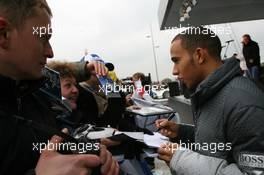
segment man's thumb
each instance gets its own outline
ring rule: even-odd
[[[63,138],[59,136],[55,135],[54,135],[48,143],[47,148],[49,151],[56,151],[60,148],[58,148],[59,146],[59,142],[60,144],[63,140]],[[68,134],[68,129],[66,128],[65,127],[62,131],[63,133]]]

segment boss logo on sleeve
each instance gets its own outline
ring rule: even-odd
[[[264,155],[257,154],[241,153],[239,156],[239,165],[241,166],[245,166],[255,168],[259,168],[264,169]]]

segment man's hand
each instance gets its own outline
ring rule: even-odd
[[[128,96],[127,94],[125,98],[126,102],[126,106],[130,106],[133,105],[132,96],[132,94],[128,94]]]
[[[158,150],[158,158],[163,160],[168,164],[169,164],[171,160],[173,155],[176,151],[178,149],[179,145],[175,143],[165,143],[167,144],[163,144]]]
[[[113,159],[112,154],[108,152],[104,146],[100,147],[100,157],[96,155],[88,154],[79,154],[67,155],[63,155],[57,152],[56,147],[52,146],[49,149],[48,145],[47,147],[42,153],[38,161],[37,165],[35,169],[37,175],[78,175],[83,174],[90,175],[92,172],[92,168],[98,167],[100,164],[102,165],[101,170],[102,175],[117,175],[119,171],[119,167],[117,162]],[[54,135],[50,141],[50,144],[59,145],[63,140],[61,137]],[[63,130],[64,133],[68,131]]]
[[[86,174],[90,175],[92,171],[92,168],[99,166],[101,162],[99,157],[95,155],[84,154],[76,155],[77,154],[71,155],[65,155],[59,154],[54,146],[50,147],[54,149],[49,149],[47,145],[47,149],[43,151],[38,161],[37,165],[35,169],[36,173],[36,175],[73,175]],[[57,145],[62,142],[62,138],[58,136],[54,135],[50,141],[51,144]]]
[[[107,147],[120,145],[122,143],[119,141],[115,141],[108,138],[101,138],[100,140],[102,145],[105,145]]]
[[[105,67],[104,63],[103,63],[99,61],[91,61],[87,64],[86,65],[87,69],[89,70],[91,74],[102,76],[103,76],[107,75],[108,71],[109,70]]]
[[[103,145],[101,145],[100,148],[100,156],[102,167],[101,166],[101,171],[102,175],[118,175],[119,173],[119,166],[116,160],[114,159],[109,151],[107,151],[106,147]]]
[[[168,137],[170,138],[174,138],[178,136],[179,128],[181,126],[176,123],[171,121],[169,121],[166,119],[160,119],[155,121],[155,124],[157,128],[161,128],[159,132],[163,135]]]

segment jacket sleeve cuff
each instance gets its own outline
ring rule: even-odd
[[[85,62],[76,62],[74,63],[76,67],[76,76],[77,82],[81,82],[89,79],[91,75],[89,71],[86,67],[86,66],[89,62],[87,61]]]
[[[179,132],[177,137],[173,139],[170,140],[173,142],[175,142],[180,143],[178,142],[185,143],[190,143],[194,142],[194,127],[195,126],[191,125],[180,124]]]
[[[170,168],[173,175],[176,174],[186,174],[207,175],[218,174],[239,175],[244,175],[235,163],[228,164],[228,162],[224,159],[202,155],[189,149],[185,149],[181,147],[180,146],[180,150],[179,147],[174,154],[170,162]]]

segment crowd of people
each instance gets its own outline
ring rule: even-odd
[[[0,174],[6,175],[19,174],[53,175],[92,174],[113,175],[129,173],[122,170],[121,165],[114,156],[115,152],[113,148],[117,146],[119,152],[125,146],[128,151],[138,151],[138,145],[127,138],[100,138],[99,145],[93,145],[97,152],[89,151],[83,154],[72,149],[60,150],[60,144],[89,144],[71,137],[73,132],[81,125],[88,124],[107,126],[112,116],[105,111],[110,110],[107,95],[101,89],[109,87],[104,85],[115,83],[122,83],[117,77],[113,63],[107,63],[94,53],[85,57],[79,62],[74,63],[53,61],[47,64],[47,58],[53,58],[53,51],[49,41],[52,33],[47,32],[41,35],[32,32],[33,29],[50,26],[52,14],[51,10],[45,0],[0,0],[0,7],[0,138],[2,139],[0,155]],[[243,37],[243,53],[248,70],[245,78],[236,59],[221,60],[221,40],[212,32],[201,32],[209,29],[198,26],[200,33],[194,32],[197,27],[190,27],[183,32],[175,36],[171,43],[170,53],[173,64],[173,74],[189,89],[192,106],[194,125],[187,125],[166,119],[154,118],[155,127],[152,131],[158,129],[161,134],[170,138],[170,142],[161,146],[157,151],[159,158],[163,160],[169,165],[172,174],[197,174],[201,175],[222,174],[264,174],[264,131],[263,127],[264,119],[264,92],[250,79],[259,79],[260,71],[260,58],[258,45],[247,33]],[[130,94],[119,92],[121,98],[120,109],[134,104],[133,98],[138,98],[152,102],[151,91],[144,88],[147,83],[143,73],[137,72],[132,77],[134,91]],[[59,74],[61,100],[53,96],[43,92],[43,87],[47,81],[53,81],[42,75],[46,65]],[[131,119],[125,120],[122,113],[117,129],[125,128],[130,131],[147,131],[131,123]],[[69,113],[64,112],[67,107]],[[38,147],[38,145],[45,145],[45,147]]]

